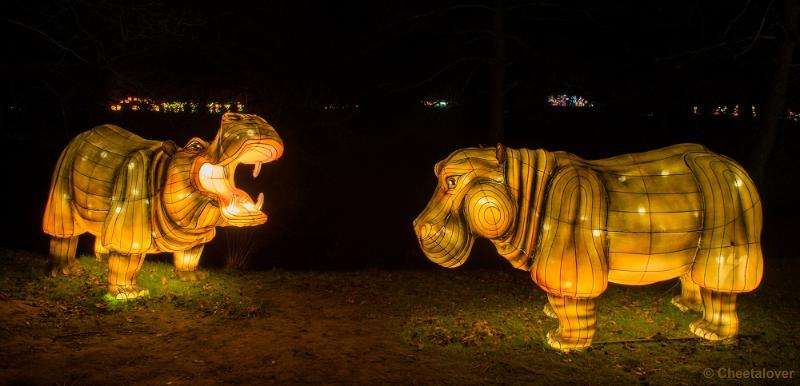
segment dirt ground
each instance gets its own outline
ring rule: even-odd
[[[274,298],[269,314],[260,317],[235,320],[199,316],[195,313],[177,309],[169,313],[137,310],[106,315],[83,316],[57,322],[55,328],[45,328],[47,312],[20,301],[0,301],[0,315],[9,334],[3,334],[2,379],[7,382],[42,384],[54,383],[67,384],[228,384],[352,382],[356,383],[397,382],[408,379],[418,359],[402,342],[386,332],[396,330],[391,318],[379,318],[365,311],[362,306],[348,305],[332,293],[282,291],[275,289],[271,294]]]
[[[541,313],[545,298],[524,273],[510,270],[307,272],[274,271],[237,273],[212,271],[209,281],[190,283],[188,292],[165,273],[170,267],[147,262],[144,269],[165,284],[150,299],[113,308],[101,300],[102,282],[90,273],[78,287],[73,280],[40,277],[43,259],[26,269],[19,254],[10,253],[0,277],[0,384],[18,385],[39,384],[77,385],[360,384],[665,384],[763,383],[764,379],[730,379],[724,369],[742,370],[766,368],[798,372],[790,379],[770,379],[770,383],[797,384],[800,378],[796,283],[790,276],[799,270],[796,262],[775,263],[759,292],[741,297],[742,338],[723,344],[706,344],[688,334],[688,323],[700,315],[682,314],[667,304],[677,290],[673,282],[638,288],[613,286],[599,302],[598,344],[583,353],[562,354],[545,347],[542,336],[556,324]],[[648,338],[640,343],[616,343],[612,342]],[[715,371],[711,377],[704,376],[707,367]]]

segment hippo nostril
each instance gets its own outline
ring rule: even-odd
[[[422,238],[427,238],[433,234],[433,227],[430,223],[426,222],[425,222],[418,226],[419,236]]]

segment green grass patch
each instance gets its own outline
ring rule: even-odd
[[[0,256],[0,297],[25,300],[36,306],[42,306],[46,309],[66,311],[76,313],[97,313],[122,311],[134,308],[152,310],[172,308],[228,317],[242,317],[255,316],[265,311],[264,300],[245,294],[252,292],[252,274],[235,271],[210,271],[206,279],[195,281],[181,281],[176,278],[172,265],[167,263],[146,261],[137,276],[137,285],[149,290],[149,296],[130,301],[120,301],[112,298],[107,293],[107,262],[99,260],[92,256],[82,256],[77,258],[82,268],[80,275],[69,277],[60,276],[53,278],[47,275],[47,260],[44,256],[17,251],[1,251]]]
[[[440,302],[448,296],[436,296],[436,300],[416,305],[408,322],[406,338],[410,344],[418,347],[455,345],[466,347],[477,347],[515,349],[543,344],[547,332],[557,328],[557,321],[544,315],[542,309],[547,301],[546,297],[526,275],[518,275],[501,272],[472,272],[468,274],[455,272],[446,280],[437,281],[430,291],[439,295],[452,294],[451,302]],[[604,295],[597,299],[598,318],[596,342],[615,342],[623,340],[687,338],[692,336],[688,329],[689,322],[699,318],[700,313],[683,313],[670,303],[671,298],[680,292],[674,281],[646,287],[628,287],[612,285]]]

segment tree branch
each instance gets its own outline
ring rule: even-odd
[[[746,12],[751,2],[751,0],[747,0],[746,4],[745,5],[739,13],[731,20],[729,22],[727,26],[723,35],[723,36],[727,36],[727,35],[732,27]]]
[[[774,1],[775,0],[771,0],[767,7],[765,11],[758,29],[756,33],[750,43],[746,48],[734,56],[738,57],[750,51],[757,40],[760,36],[765,24],[765,22]]]
[[[71,48],[66,46],[50,36],[41,30],[33,26],[25,24],[21,22],[14,20],[6,18],[0,18],[0,19],[28,30],[32,32],[36,35],[66,52],[70,54],[80,61],[86,64],[92,65],[92,63],[88,60],[83,57]]]

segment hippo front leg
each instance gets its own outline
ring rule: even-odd
[[[596,331],[596,312],[594,299],[578,299],[556,296],[548,294],[548,300],[553,312],[557,316],[559,323],[559,327],[547,333],[547,343],[552,347],[558,350],[564,351],[579,350],[590,346]]]
[[[192,281],[206,278],[208,273],[198,270],[199,260],[203,250],[204,245],[198,245],[183,251],[176,251],[174,254],[174,259],[175,273],[179,280],[186,281]]]
[[[60,274],[68,276],[79,274],[81,271],[81,267],[75,257],[78,240],[78,236],[64,238],[58,237],[52,237],[50,241],[50,246],[49,250],[50,258],[50,275],[54,277]]]
[[[109,266],[108,287],[110,295],[118,300],[130,300],[135,298],[149,295],[149,291],[136,285],[136,277],[144,262],[145,254],[141,253],[127,254],[123,254],[116,252],[109,252],[108,256]]]

